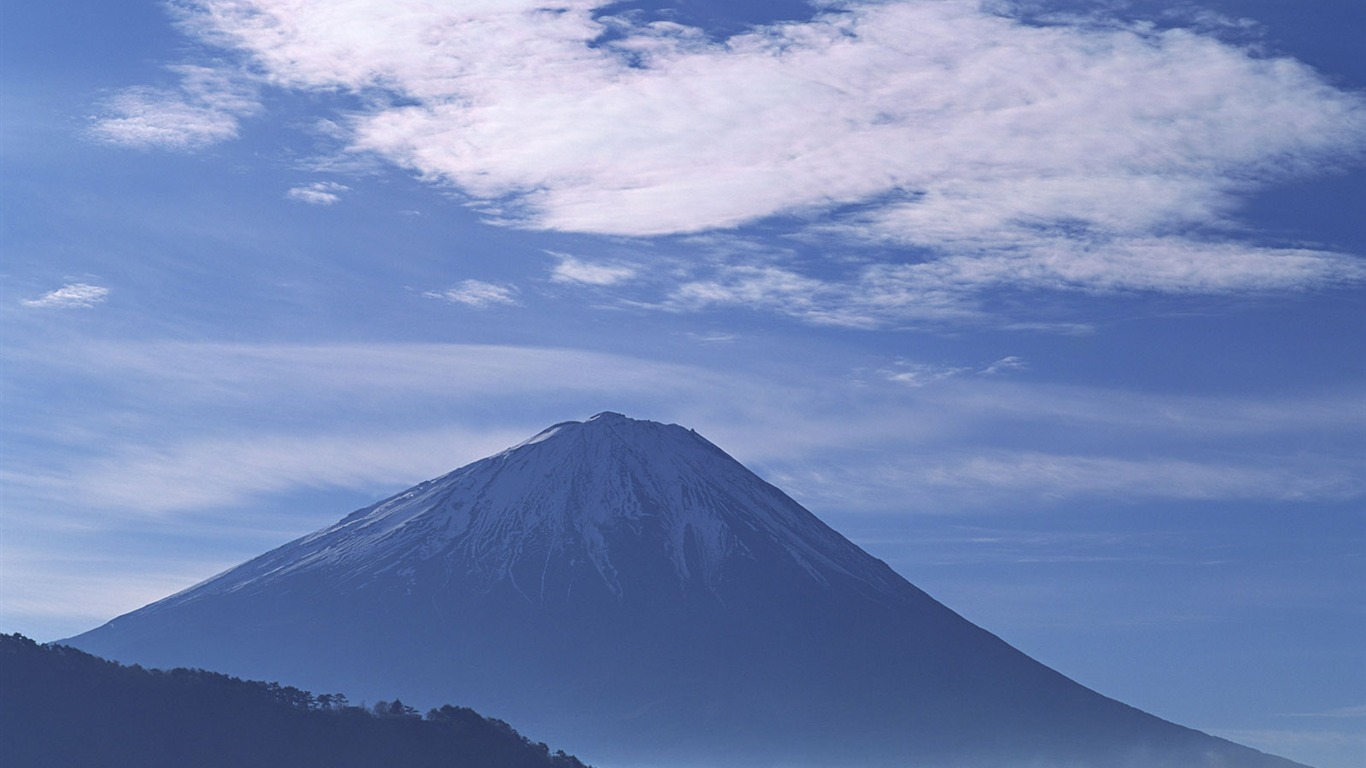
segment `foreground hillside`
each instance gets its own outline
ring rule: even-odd
[[[369,709],[348,705],[341,695],[318,695],[276,684],[242,680],[202,670],[154,670],[119,665],[65,646],[43,646],[18,634],[0,637],[0,764],[10,768],[95,768],[273,767],[324,766],[336,768],[400,765],[406,768],[586,768],[579,760],[522,737],[504,722],[485,718],[468,709],[448,706],[428,712],[425,719],[399,701],[381,702]]]

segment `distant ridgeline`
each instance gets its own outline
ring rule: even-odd
[[[508,724],[462,707],[445,706],[428,712],[425,719],[398,700],[377,703],[371,709],[349,705],[344,695],[315,695],[289,686],[244,680],[203,670],[177,669],[165,671],[123,666],[66,646],[42,645],[17,634],[0,636],[0,764],[9,768],[188,768],[298,768],[302,766],[350,767],[401,766],[408,768],[588,768],[577,759],[521,736]]]

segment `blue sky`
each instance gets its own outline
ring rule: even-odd
[[[0,337],[3,450],[0,628],[48,640],[73,634],[195,582],[399,489],[511,445],[552,423],[608,410],[694,427],[952,608],[1083,683],[1161,716],[1326,768],[1352,766],[1366,748],[1366,240],[1366,60],[1358,46],[1366,10],[1353,0],[1158,2],[596,3],[239,0],[42,4],[3,0]]]

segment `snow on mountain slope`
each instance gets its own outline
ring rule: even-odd
[[[693,431],[605,412],[582,422],[560,423],[505,451],[405,491],[177,595],[170,602],[191,600],[209,593],[260,589],[289,576],[315,571],[337,582],[372,578],[377,571],[403,571],[418,562],[440,557],[460,564],[468,576],[485,585],[506,581],[530,600],[547,600],[544,583],[517,583],[518,566],[533,558],[589,563],[606,589],[618,596],[628,589],[614,561],[611,542],[627,531],[634,538],[660,542],[681,584],[697,578],[714,591],[723,582],[729,560],[759,556],[745,541],[755,535],[780,544],[783,555],[811,579],[824,584],[833,573],[849,577],[886,594],[899,577]]]

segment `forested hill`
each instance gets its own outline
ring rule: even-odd
[[[122,666],[65,646],[44,646],[18,634],[0,637],[0,764],[10,768],[185,768],[230,768],[372,767],[389,765],[420,768],[587,768],[578,759],[526,739],[505,723],[464,708],[447,706],[423,716],[396,700],[365,708],[350,705],[342,695],[318,695],[273,683],[246,681],[209,671],[180,669],[164,671]]]

